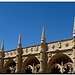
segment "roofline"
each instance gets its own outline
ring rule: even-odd
[[[68,40],[72,40],[72,38],[67,39],[61,40],[60,40],[47,43],[47,44],[59,42]],[[25,47],[22,48],[22,49],[31,47],[40,46],[40,44],[31,46]],[[14,50],[5,51],[3,52],[7,52],[16,50],[18,49],[12,49]]]

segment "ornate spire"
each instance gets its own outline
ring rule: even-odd
[[[74,18],[74,26],[73,33],[73,37],[75,37],[75,16]]]
[[[2,42],[1,50],[4,50],[4,39]]]
[[[42,37],[41,39],[41,43],[45,43],[46,42],[45,33],[45,29],[43,25]]]
[[[18,48],[21,48],[21,33],[19,36],[18,44]]]

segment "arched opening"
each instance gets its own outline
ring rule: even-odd
[[[23,66],[23,70],[22,68],[23,73],[29,74],[34,73],[38,73],[40,68],[37,66],[40,64],[39,60],[35,57],[33,56],[31,56],[27,58],[24,62],[22,66]]]
[[[31,74],[32,74],[32,69],[27,67],[26,72],[24,73],[28,74],[26,73]]]
[[[65,74],[69,73],[70,68],[67,64],[66,67],[63,66],[69,62],[73,63],[70,57],[65,54],[61,53],[57,53],[59,54],[54,55],[50,60],[47,66],[47,71],[48,69],[47,73],[56,74],[65,73]]]
[[[8,74],[13,73],[15,73],[16,67],[16,63],[13,61],[15,60],[9,59],[6,63],[4,67],[4,72]]]

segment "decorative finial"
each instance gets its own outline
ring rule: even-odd
[[[1,50],[4,50],[4,39],[2,42]]]
[[[19,48],[21,48],[21,44],[22,46],[21,41],[21,33],[19,36],[18,47]]]
[[[45,33],[45,29],[43,25],[42,37],[41,39],[41,43],[45,43],[46,42]]]
[[[74,18],[74,26],[73,33],[73,37],[75,37],[75,16]]]

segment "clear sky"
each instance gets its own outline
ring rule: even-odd
[[[40,44],[41,40],[42,31],[43,25],[45,28],[45,32],[46,40],[47,44],[49,42],[61,40],[65,39],[72,38],[73,32],[74,21],[75,11],[75,3],[54,3],[46,2],[40,3],[42,2],[38,3],[40,2],[32,3],[24,3],[26,2],[20,3],[22,2],[18,3],[14,3],[10,2],[12,3],[0,3],[0,47],[1,49],[2,40],[4,40],[4,45],[5,51],[10,50],[18,48],[17,47],[18,42],[19,34],[21,34],[22,46],[23,47],[31,46],[35,45]]]

